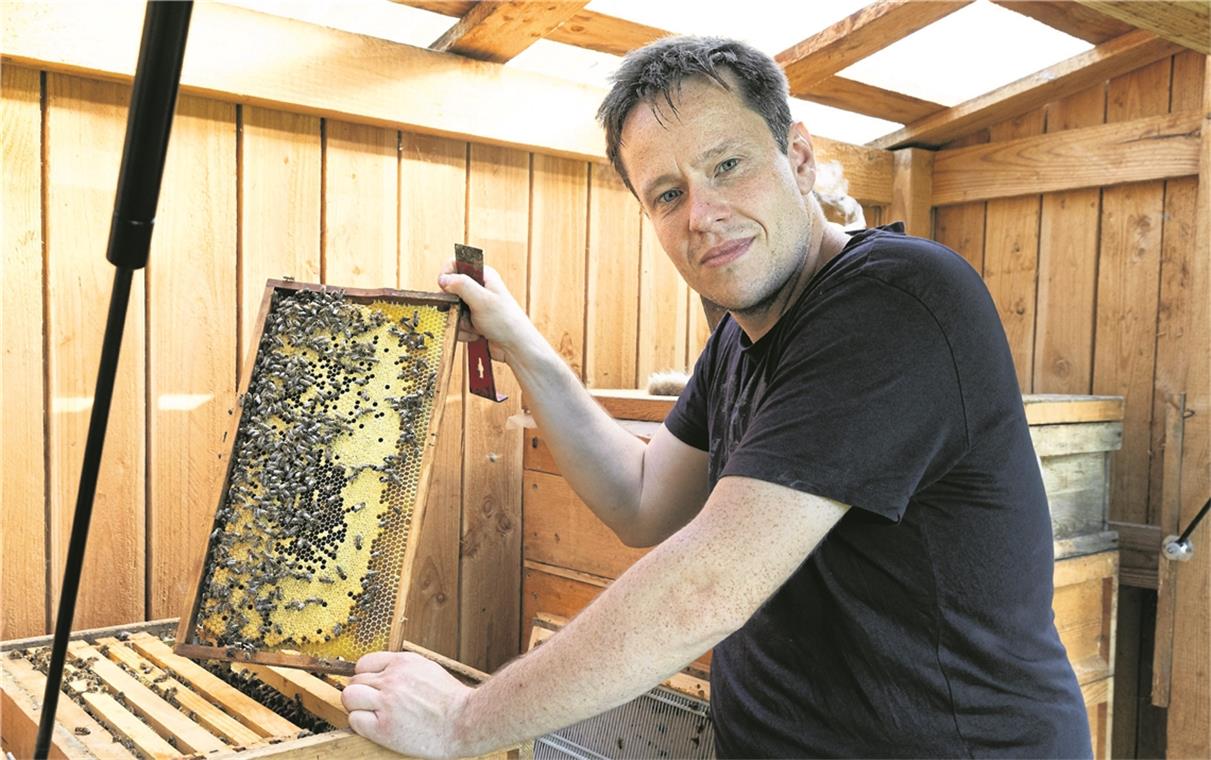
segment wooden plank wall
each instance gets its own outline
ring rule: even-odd
[[[588,385],[633,388],[652,370],[689,368],[707,335],[696,296],[680,282],[632,198],[607,165],[183,95],[171,139],[150,265],[135,278],[75,624],[78,629],[179,615],[187,601],[227,457],[224,432],[267,278],[285,276],[340,285],[436,290],[436,275],[458,241],[480,246],[542,330]],[[129,86],[5,64],[3,71],[5,297],[4,304],[3,570],[0,640],[49,632],[61,578],[112,275],[104,256],[129,99]],[[447,402],[416,585],[409,603],[410,639],[486,670],[517,654],[520,613],[521,430],[508,420],[521,409],[520,389],[503,365],[497,374],[505,405],[452,392]],[[451,382],[464,385],[461,367]]]
[[[962,254],[985,278],[1005,325],[1023,393],[1121,394],[1126,400],[1122,450],[1112,459],[1111,520],[1158,525],[1165,424],[1164,401],[1168,394],[1185,391],[1195,398],[1193,420],[1210,414],[1206,375],[1191,369],[1199,361],[1206,365],[1208,335],[1197,327],[1194,243],[1197,176],[949,205],[934,209],[934,237]],[[1205,56],[1185,51],[989,128],[945,147],[958,147],[1173,113],[1197,111],[1202,105]],[[1150,706],[1151,638],[1155,612],[1155,592],[1126,587],[1121,588],[1115,694],[1114,755],[1151,756],[1165,752],[1164,712]],[[1189,423],[1183,461],[1203,478],[1200,486],[1188,483],[1182,499],[1198,506],[1206,497],[1207,432],[1193,432]]]

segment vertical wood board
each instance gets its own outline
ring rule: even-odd
[[[938,207],[934,211],[935,226],[933,235],[935,240],[960,254],[978,273],[983,274],[984,262],[984,235],[986,208],[986,202],[976,202]]]
[[[302,282],[320,281],[321,177],[320,119],[254,106],[242,106],[240,185],[241,189],[240,226],[240,341],[238,359],[241,363],[249,354],[260,302],[267,280],[289,277]]]
[[[372,288],[397,287],[398,273],[398,132],[391,129],[327,120],[324,153],[324,188],[323,281],[330,285]]]
[[[668,370],[687,370],[686,354],[688,315],[688,287],[660,245],[651,221],[644,217],[641,228],[641,260],[639,302],[640,320],[638,330],[639,349],[638,360],[638,385],[646,388],[647,378],[653,372]]]
[[[115,271],[105,256],[125,130],[130,88],[48,73],[46,123],[47,187],[46,198],[47,294],[50,395],[49,401],[52,609],[57,606],[99,362],[106,311]],[[145,518],[145,313],[144,272],[136,272],[133,281],[84,563],[73,627],[93,627],[139,620],[144,617]]]
[[[611,167],[603,164],[590,164],[588,255],[585,352],[585,378],[587,386],[607,388],[634,388],[637,381],[636,373],[638,317],[641,208]]]
[[[1093,315],[1098,253],[1098,221],[1101,192],[1097,187],[1078,190],[1043,194],[1040,215],[1038,306],[1033,385],[1034,393],[1089,394],[1091,385],[1093,342]],[[1102,124],[1105,105],[1105,87],[1099,85],[1050,104],[1047,113],[1047,133]]]
[[[236,266],[236,142],[234,106],[184,95],[178,101],[157,210],[157,222],[148,264],[149,476],[148,508],[149,554],[149,617],[160,618],[184,614],[191,597],[191,581],[205,549],[211,511],[221,489],[229,446],[223,439],[229,427],[228,403],[235,395],[236,312],[230,307],[237,299]]]
[[[1,317],[3,328],[3,362],[0,366],[0,403],[4,432],[0,440],[0,502],[5,506],[0,514],[0,598],[8,600],[0,610],[0,640],[30,636],[46,631],[47,608],[46,559],[46,473],[45,469],[43,307],[41,82],[39,71],[4,65],[0,70],[3,98],[0,102],[0,132],[4,169],[0,184],[0,243],[4,252],[0,271],[5,287]]]
[[[510,398],[500,404],[469,394],[465,410],[464,496],[461,541],[460,622],[459,660],[479,669],[492,671],[520,652],[519,625],[520,609],[522,428],[510,424],[509,418],[523,409],[521,389],[508,365],[496,361],[493,369],[497,392]],[[521,305],[529,300],[530,156],[522,151],[475,144],[471,148],[468,212],[468,241],[484,250],[486,261],[498,271],[507,289]]]
[[[405,607],[404,638],[451,657],[458,653],[458,608],[459,538],[461,526],[464,350],[455,353],[437,441],[411,585]],[[466,143],[405,133],[401,136],[399,264],[403,288],[435,292],[437,277],[445,263],[453,256],[454,244],[463,242],[466,222],[465,211],[467,165]]]
[[[584,379],[584,339],[586,264],[588,164],[583,161],[532,154],[531,249],[528,310],[532,321],[578,376]]]

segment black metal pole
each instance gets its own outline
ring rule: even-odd
[[[35,758],[48,758],[68,641],[70,637],[88,533],[134,270],[146,265],[192,8],[190,0],[183,2],[149,2],[145,16],[106,258],[117,267],[112,291],[64,573],[47,678],[35,748]]]

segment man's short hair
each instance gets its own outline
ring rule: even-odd
[[[726,69],[734,74],[744,102],[764,119],[780,149],[785,153],[788,149],[787,136],[792,120],[789,107],[787,80],[780,66],[766,54],[739,41],[716,37],[674,36],[660,39],[628,54],[612,78],[614,84],[596,113],[606,132],[607,156],[629,189],[634,192],[620,157],[622,127],[631,110],[639,103],[661,97],[674,114],[676,109],[673,96],[686,78],[704,75],[730,91],[732,87],[722,74]]]

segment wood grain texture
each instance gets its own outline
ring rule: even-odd
[[[47,323],[49,391],[49,462],[52,610],[57,606],[99,362],[105,312],[115,272],[105,255],[125,131],[130,88],[57,74],[47,75],[46,146],[46,179]],[[134,273],[104,450],[73,626],[92,627],[144,618],[145,562],[145,316],[144,273]]]
[[[538,613],[548,613],[571,619],[591,602],[605,587],[607,580],[569,571],[558,574],[559,568],[543,565],[539,563],[527,563],[523,569],[521,627],[518,635],[523,637],[528,634],[531,622]]]
[[[587,163],[535,154],[532,159],[531,250],[535,252],[530,261],[528,312],[534,324],[579,377],[584,378],[584,321],[586,268],[588,167]]]
[[[1175,45],[1146,32],[1135,31],[1106,42],[1091,50],[1018,80],[1006,86],[910,124],[904,128],[869,143],[871,147],[894,148],[910,145],[938,145],[1037,108],[1051,101],[1080,91],[1105,80],[1168,57],[1177,49]]]
[[[437,440],[411,583],[405,605],[404,638],[441,653],[457,656],[459,634],[458,586],[459,580],[459,547],[463,494],[463,421],[465,354],[460,346],[454,357]],[[400,197],[400,240],[399,263],[402,288],[435,292],[437,275],[454,254],[454,244],[464,242],[466,226],[467,148],[466,142],[406,133],[401,136]]]
[[[203,560],[213,508],[221,492],[230,444],[225,440],[230,424],[228,406],[236,391],[236,283],[237,203],[235,108],[229,104],[187,96],[179,98],[166,162],[148,268],[149,481],[148,530],[150,541],[147,616],[158,618],[182,614],[193,597],[192,576]]]
[[[518,654],[521,582],[521,497],[522,431],[508,421],[522,409],[521,389],[508,366],[498,362],[493,367],[498,392],[510,397],[500,404],[469,395],[465,411],[464,496],[461,543],[459,606],[461,619],[458,659],[469,665],[490,672]],[[496,268],[513,296],[524,305],[532,293],[528,279],[530,215],[530,158],[524,151],[472,145],[468,209],[468,242],[484,249],[486,261]],[[571,306],[583,313],[583,303]]]
[[[611,167],[593,163],[590,168],[585,358],[585,381],[589,387],[622,388],[636,387],[636,376],[640,255],[640,224],[642,213],[638,203]]]
[[[599,520],[561,476],[527,471],[524,481],[524,521],[525,529],[524,556],[529,559],[608,578],[616,578],[649,550],[624,545],[608,526]]]
[[[933,179],[934,153],[923,149],[905,148],[894,152],[893,195],[889,211],[889,219],[903,221],[908,234],[929,239],[932,232],[931,201],[933,194]]]
[[[688,371],[689,366],[686,354],[688,314],[688,287],[660,245],[651,222],[645,216],[641,225],[641,247],[638,338],[639,342],[638,365],[638,384],[644,387],[651,372],[670,370]]]
[[[559,26],[586,5],[589,0],[556,0],[538,3],[527,0],[494,0],[490,2],[478,2],[462,15],[458,22],[444,33],[429,47],[434,50],[458,54],[473,59],[503,63],[513,58]]]
[[[1044,192],[1192,175],[1197,173],[1198,149],[1198,119],[1196,111],[1142,118],[1126,122],[1006,141],[938,153],[935,165],[933,203],[944,204]]]
[[[987,205],[983,276],[998,310],[1014,360],[1015,370],[1023,393],[1031,392],[1036,304],[1040,195],[990,200]],[[1038,109],[1007,122],[990,127],[990,137],[995,142],[1041,133],[1044,125],[1044,111]]]
[[[1127,24],[1135,28],[1146,30],[1198,53],[1205,55],[1211,54],[1211,5],[1204,0],[1126,1],[1109,2],[1105,0],[1075,0],[1082,6]]]
[[[4,700],[0,718],[6,750],[22,757],[33,757],[41,704],[46,688],[46,677],[27,660],[6,657],[0,665],[0,697]],[[100,724],[61,691],[56,712],[56,725],[51,747],[53,757],[57,747],[73,750],[56,756],[64,757],[81,756],[87,752],[102,760],[131,760],[135,756],[116,742]],[[87,733],[75,734],[76,727],[87,729]]]
[[[1093,321],[1098,249],[1098,224],[1101,194],[1099,187],[1078,190],[1043,193],[1040,214],[1039,275],[1033,390],[1037,393],[1089,394],[1092,380]],[[1101,124],[1104,118],[1105,90],[1103,86],[1095,86],[1048,105],[1046,130],[1049,134]]]
[[[1163,182],[1143,182],[1106,188],[1103,192],[1098,280],[1093,392],[1125,396],[1124,445],[1112,471],[1111,514],[1115,520],[1148,523],[1148,475],[1152,453],[1149,447],[1155,355],[1161,238],[1163,225]],[[1111,81],[1108,88],[1107,122],[1118,122],[1167,112],[1171,62],[1163,60]]]
[[[1186,526],[1208,497],[1208,474],[1211,470],[1211,367],[1206,360],[1211,333],[1211,64],[1202,58],[1202,144],[1193,244],[1190,248],[1186,283],[1189,298],[1183,299],[1183,347],[1190,359],[1183,385],[1187,394],[1187,407],[1195,413],[1186,421],[1183,445],[1181,523]],[[1211,722],[1205,718],[1211,711],[1211,552],[1203,552],[1178,569],[1177,617],[1174,629],[1174,670],[1167,726],[1168,752],[1170,757],[1211,755]],[[1180,80],[1175,66],[1175,81],[1188,83],[1196,77],[1184,74]],[[1170,296],[1169,308],[1178,301],[1171,289],[1161,297]],[[1208,535],[1203,533],[1204,546]]]
[[[687,314],[688,318],[687,333],[687,367],[692,368],[695,364],[710,336],[711,330],[700,295],[692,289],[687,289]],[[644,382],[644,389],[649,385]]]
[[[807,90],[815,83],[878,51],[968,4],[970,0],[952,2],[933,0],[878,0],[776,55],[775,59],[784,69],[792,96]]]
[[[0,102],[0,148],[5,168],[0,183],[0,244],[4,252],[0,273],[6,285],[0,324],[4,325],[3,362],[0,366],[0,403],[5,433],[0,441],[0,500],[4,505],[0,518],[0,597],[10,601],[0,608],[0,640],[29,636],[47,631],[46,534],[46,506],[44,352],[43,344],[42,125],[40,73],[34,70],[4,65],[0,70],[3,98]]]
[[[398,283],[397,221],[398,217],[398,133],[394,130],[330,120],[326,122],[324,160],[324,188],[323,281],[330,285],[373,288],[396,287]]]
[[[986,202],[974,202],[970,203],[935,207],[934,212],[934,225],[933,238],[938,242],[959,253],[978,273],[983,274],[984,262],[984,233],[986,217]]]
[[[320,120],[316,117],[245,105],[242,109],[240,185],[240,340],[238,358],[241,362],[247,357],[266,280],[289,277],[302,282],[320,282],[321,209],[321,149]]]
[[[1062,32],[1095,44],[1099,44],[1132,31],[1134,27],[1068,0],[992,0],[993,3],[1032,18]]]

